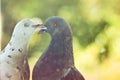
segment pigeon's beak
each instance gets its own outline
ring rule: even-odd
[[[37,25],[32,25],[33,28],[40,28],[39,32],[38,33],[40,34],[46,31],[47,29],[47,27],[45,25],[41,24],[35,24]]]
[[[39,35],[40,34],[47,31],[47,27],[44,25],[42,25],[43,29],[42,27],[41,30],[39,31]]]
[[[43,26],[43,24],[36,24],[31,26],[34,28],[42,28]]]

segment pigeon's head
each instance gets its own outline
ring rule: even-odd
[[[27,18],[25,19],[24,19],[18,22],[15,27],[13,34],[13,37],[20,38],[28,39],[27,38],[29,39],[34,31],[36,30],[36,28],[42,29],[46,27],[42,26],[42,24],[37,23],[32,19]]]
[[[71,35],[71,31],[70,26],[63,18],[56,16],[52,16],[54,17],[49,17],[46,21],[44,25],[44,26],[48,28],[44,30],[43,28],[44,31],[49,33],[53,38],[53,36],[64,35]]]

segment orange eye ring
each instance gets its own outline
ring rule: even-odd
[[[53,24],[53,27],[56,27],[57,25],[55,21]]]

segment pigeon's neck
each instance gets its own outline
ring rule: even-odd
[[[12,56],[12,59],[17,59],[18,62],[19,58],[21,61],[22,59],[23,58],[27,56],[27,49],[28,41],[25,39],[17,39],[17,38],[12,36],[11,40],[9,42],[3,51],[3,55],[7,57],[5,58],[10,58],[7,56]]]
[[[17,48],[23,48],[23,49],[27,47],[29,40],[29,38],[24,38],[26,37],[20,38],[19,35],[17,39],[17,37],[13,38],[15,37],[12,37],[9,43],[9,45],[14,46]]]
[[[27,54],[28,56],[27,51],[27,43],[23,42],[25,43],[19,43],[18,44],[19,40],[15,41],[14,40],[10,40],[10,42],[8,44],[2,52],[3,53],[2,56],[1,60],[3,61],[7,61],[11,63],[9,63],[11,66],[22,65],[26,63],[27,59]],[[17,41],[18,41],[18,42],[17,43]],[[14,64],[15,65],[13,65],[13,64]]]
[[[71,63],[69,64],[74,64],[73,55],[72,41],[72,34],[67,35],[65,34],[60,34],[62,35],[58,35],[52,38],[51,42],[49,46],[48,51],[52,51],[47,53],[50,53],[50,55],[55,55],[57,59],[58,56],[58,58],[62,56],[64,57],[62,57],[63,59],[61,60],[65,61],[63,60],[68,61],[69,61],[68,64]]]

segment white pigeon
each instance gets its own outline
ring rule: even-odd
[[[41,28],[41,24],[39,24],[35,23],[35,21],[31,19],[27,19],[29,18],[25,19],[24,19],[17,23],[17,25],[16,25],[12,35],[11,39],[5,48],[5,49],[0,52],[0,80],[29,80],[30,72],[28,63],[27,58],[27,48],[29,41],[30,38],[33,33],[36,29],[38,27],[40,27],[40,29],[44,28],[46,28],[42,26]]]

